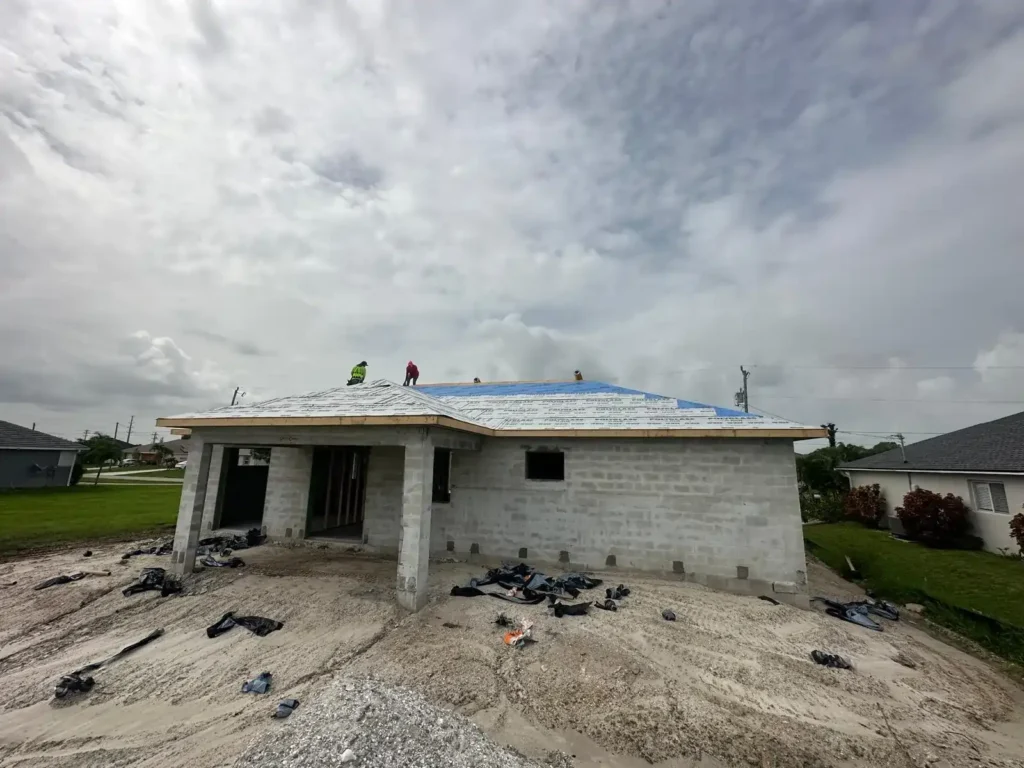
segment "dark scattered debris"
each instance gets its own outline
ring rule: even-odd
[[[452,629],[461,628],[461,625],[457,623],[447,621],[442,623],[442,627]]]
[[[836,654],[829,653],[819,650],[813,650],[810,655],[813,661],[819,664],[830,668],[850,670],[852,666],[848,660]]]
[[[209,537],[198,541],[197,556],[203,557],[207,555],[220,554],[225,556],[230,555],[232,551],[242,550],[257,546],[263,543],[266,537],[260,533],[260,529],[252,528],[245,535],[221,536]]]
[[[11,587],[15,586],[19,583],[15,580],[15,581],[6,582],[1,585],[0,586],[7,588],[7,587]]]
[[[154,546],[133,550],[122,555],[122,560],[127,560],[134,556],[147,555],[157,555],[159,556],[172,554],[173,548],[173,538]]]
[[[629,588],[621,584],[614,589],[610,588],[606,589],[606,598],[609,599],[618,601],[630,595],[631,591]]]
[[[554,615],[558,618],[565,616],[580,616],[587,615],[590,604],[586,602],[566,605],[560,602],[555,602],[547,607],[554,609]]]
[[[240,558],[236,557],[232,557],[227,560],[218,560],[208,554],[200,559],[200,563],[206,567],[227,568],[234,568],[241,567],[245,565],[244,561]]]
[[[83,553],[83,557],[87,558],[92,556],[92,554],[93,554],[91,550],[88,550]]]
[[[298,707],[300,702],[295,699],[285,699],[279,703],[276,710],[272,715],[273,718],[281,719],[286,718]]]
[[[79,572],[59,575],[46,580],[34,586],[33,590],[41,590],[49,588],[56,585],[64,584],[80,580],[88,576],[111,576],[111,571],[91,572]]]
[[[603,601],[595,601],[593,604],[594,606],[603,610],[610,611],[617,611],[617,606],[613,599],[606,599]]]
[[[181,583],[173,576],[166,573],[164,568],[146,568],[141,571],[140,578],[138,582],[129,586],[122,591],[123,596],[129,596],[148,591],[160,591],[163,598],[173,594],[180,593],[183,588]]]
[[[758,596],[758,599],[765,601],[773,605],[777,606],[781,604],[780,601],[772,597],[764,595],[760,595],[762,596]]]
[[[499,613],[495,621],[496,625],[508,628],[515,627],[515,621],[510,618],[504,613]]]
[[[231,611],[222,616],[220,620],[206,630],[208,637],[213,638],[225,633],[235,626],[241,626],[251,631],[258,636],[263,637],[283,627],[283,622],[257,616],[249,616],[235,617]]]
[[[450,592],[451,596],[472,597],[485,595],[522,605],[538,605],[547,598],[553,605],[555,599],[577,598],[582,590],[592,589],[602,584],[600,580],[578,573],[566,573],[552,578],[523,563],[517,565],[507,564],[488,571],[483,577],[470,579],[466,586],[453,586]],[[499,588],[485,591],[481,587],[495,584]],[[563,613],[555,615],[576,615],[564,613],[564,608],[573,606],[563,606]]]
[[[892,659],[897,663],[910,669],[917,669],[917,663],[902,652],[900,652]]]
[[[67,675],[62,676],[55,687],[55,698],[62,699],[73,693],[87,692],[94,687],[95,681],[89,674],[146,645],[164,634],[164,629],[157,629],[142,639],[123,648],[112,656],[102,661],[87,665]]]
[[[824,603],[826,607],[825,613],[835,617],[875,631],[883,631],[883,627],[870,616],[879,616],[895,622],[899,619],[899,611],[897,607],[890,603],[884,601],[866,600],[841,602],[822,597],[814,597],[812,600]]]
[[[272,682],[272,674],[269,672],[262,672],[255,679],[244,682],[242,688],[242,693],[266,694],[270,690]]]
[[[676,621],[676,614],[672,610],[668,609],[663,609],[662,614],[663,619],[667,621]]]

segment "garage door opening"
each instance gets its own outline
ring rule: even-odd
[[[347,446],[317,448],[314,452],[307,518],[307,536],[362,540],[369,447]]]
[[[237,448],[225,447],[221,472],[219,502],[219,520],[216,527],[242,529],[261,528],[269,470],[270,448]]]

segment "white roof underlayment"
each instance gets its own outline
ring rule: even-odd
[[[252,419],[336,417],[345,418],[376,417],[420,417],[441,416],[493,430],[655,430],[810,429],[786,420],[647,393],[598,382],[520,382],[497,384],[453,384],[406,387],[384,379],[367,383],[243,405],[235,405],[160,420],[166,425],[197,420]]]

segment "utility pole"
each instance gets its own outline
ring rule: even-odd
[[[130,419],[130,423],[129,424],[126,438],[126,442],[130,443],[132,429],[134,417],[133,414]]]
[[[152,435],[152,444],[156,444],[158,434],[155,430]]]
[[[83,440],[87,440],[88,439],[89,431],[87,428],[83,433]]]
[[[829,447],[834,448],[836,447],[836,435],[837,429],[835,424],[830,422],[831,423],[821,424],[822,428],[826,429],[829,443]]]
[[[905,441],[903,433],[897,433],[893,436],[899,441],[900,445],[901,454],[903,463],[907,463],[907,460],[905,452]]]
[[[115,428],[114,432],[113,437],[116,441],[118,433],[119,429],[119,422],[115,422]]]
[[[738,406],[742,406],[745,412],[749,412],[749,408],[748,385],[747,381],[750,374],[741,364],[740,368],[743,378],[743,387],[735,394],[735,404]]]
[[[32,427],[32,431],[35,431],[36,429],[36,424],[37,423],[33,422]]]

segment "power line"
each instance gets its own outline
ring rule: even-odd
[[[946,400],[915,398],[882,398],[860,397],[840,397],[809,395],[770,395],[758,394],[758,399],[800,400],[804,399],[813,400],[865,402],[904,402],[950,404],[977,404],[1000,405],[1024,405],[1024,401],[1010,400]]]
[[[763,363],[750,365],[751,368],[770,368],[788,370],[877,370],[893,371],[916,370],[952,370],[975,371],[998,370],[1024,370],[1024,365],[996,365],[976,366],[954,365],[873,365],[846,366],[838,365],[796,365]],[[706,371],[728,369],[733,369],[733,364],[713,364],[704,366],[673,368],[673,372],[686,371]]]

